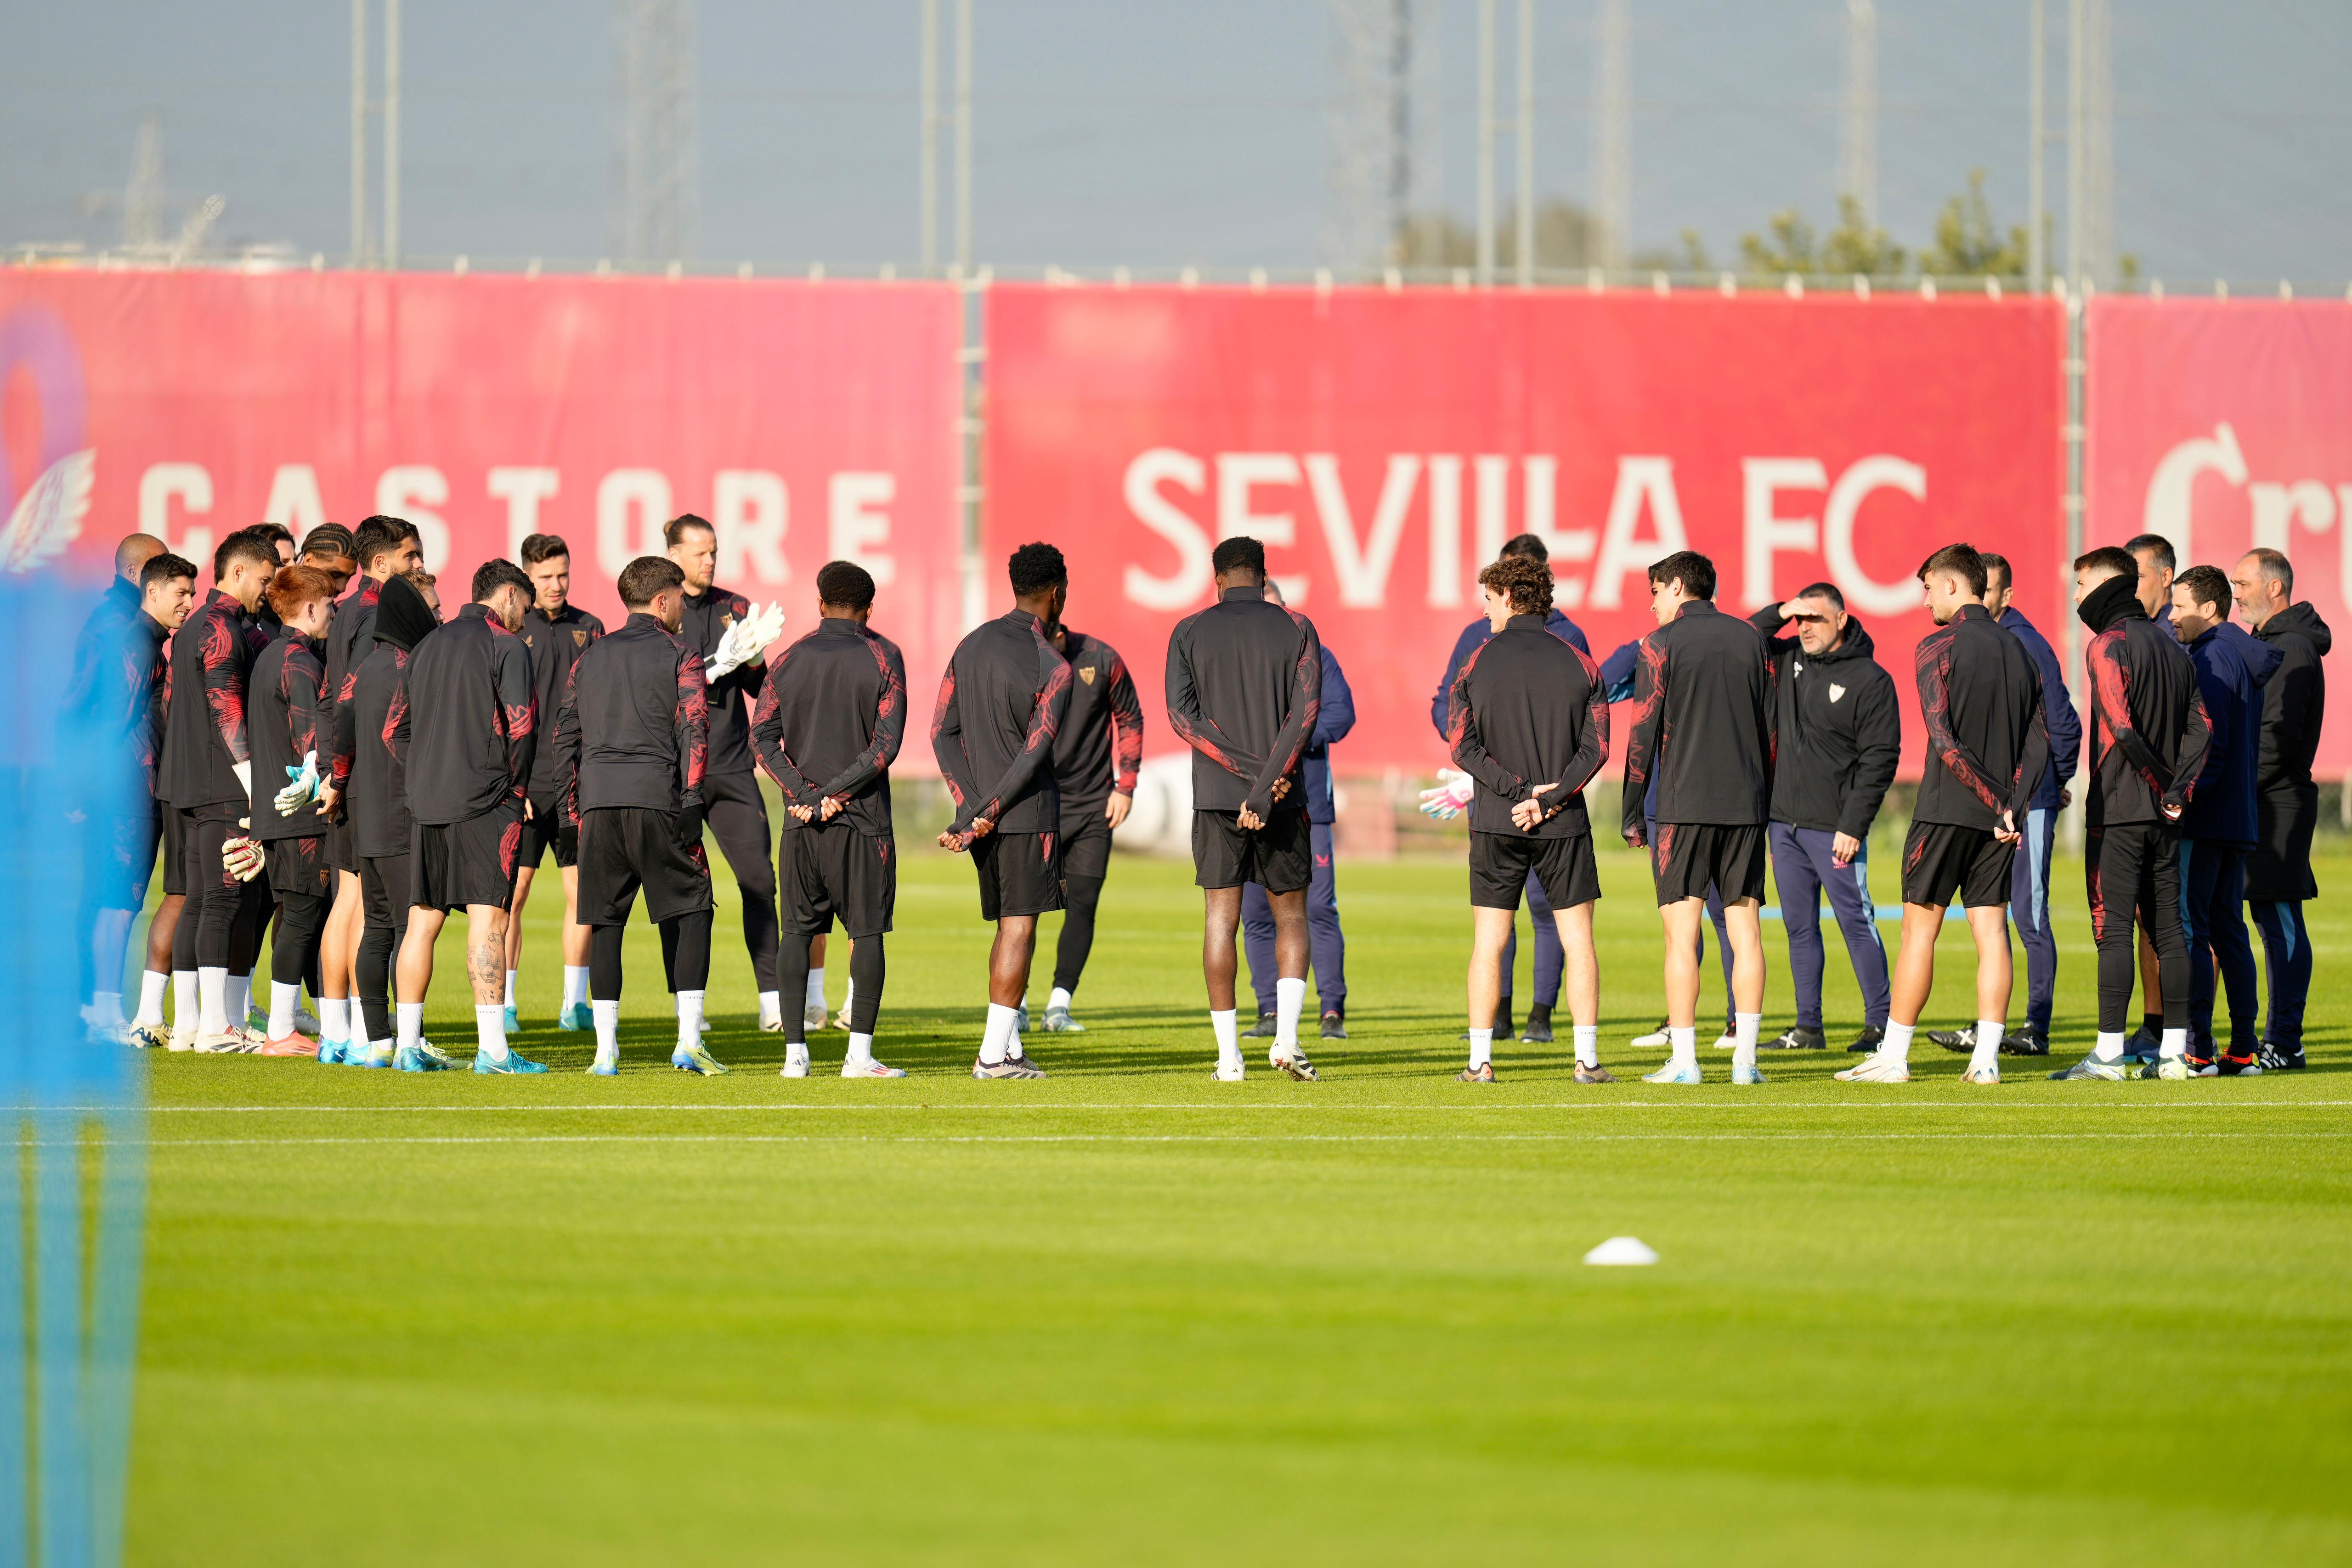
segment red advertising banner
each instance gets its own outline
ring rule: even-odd
[[[2260,546],[2283,550],[2296,566],[2294,598],[2310,601],[2333,629],[2352,625],[2352,303],[2094,298],[2088,319],[2088,453],[2086,539],[2093,544],[2118,543],[2145,531],[2168,537],[2181,565],[2210,563],[2228,570],[2247,549]],[[2352,731],[2339,706],[2325,727],[2316,766],[2323,777],[2352,771]]]
[[[1909,652],[1930,623],[1912,574],[1934,547],[1960,538],[2005,553],[2019,566],[2019,609],[2055,637],[2062,607],[2062,315],[2049,300],[1297,289],[1270,291],[998,286],[988,297],[989,386],[985,529],[992,603],[1004,599],[997,563],[1024,538],[1056,541],[1072,561],[1071,622],[1117,645],[1156,710],[1170,628],[1213,598],[1210,555],[1217,538],[1244,532],[1266,541],[1272,570],[1347,671],[1360,718],[1334,759],[1339,771],[1433,770],[1445,757],[1430,709],[1451,645],[1477,611],[1476,572],[1511,535],[1530,530],[1549,538],[1560,606],[1585,629],[1597,659],[1653,627],[1644,568],[1677,548],[1706,551],[1718,567],[1718,602],[1743,613],[1822,579],[1838,584],[1906,695],[1907,776],[1923,759]],[[1178,748],[1164,723],[1153,723],[1150,750]]]
[[[101,576],[114,542],[135,528],[158,535],[206,570],[217,538],[264,519],[294,528],[390,512],[419,524],[430,568],[465,576],[535,530],[562,534],[572,546],[574,600],[617,624],[616,573],[635,555],[662,551],[661,524],[686,510],[712,519],[719,539],[719,581],[758,601],[784,601],[790,637],[814,623],[813,573],[830,557],[861,559],[882,585],[875,625],[904,645],[910,669],[937,669],[953,644],[961,600],[957,434],[961,327],[957,297],[947,286],[743,280],[0,269],[0,517],[17,525],[11,540],[68,541],[68,558]]]

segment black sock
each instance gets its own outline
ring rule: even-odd
[[[1527,1021],[1529,1026],[1549,1026],[1553,1009],[1552,1005],[1538,1003],[1532,1006],[1529,1010]]]
[[[2160,1038],[2165,1026],[2163,1014],[2159,1012],[2144,1012],[2143,1017],[2142,1028],[2151,1034]]]

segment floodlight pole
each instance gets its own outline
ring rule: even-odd
[[[938,177],[938,120],[940,28],[939,0],[920,0],[919,102],[919,184],[920,262],[925,276],[935,276],[939,267]]]
[[[1481,287],[1490,287],[1494,279],[1496,243],[1495,185],[1496,86],[1495,78],[1495,0],[1478,0],[1478,136],[1476,241],[1476,278]]]
[[[350,256],[352,266],[363,265],[366,259],[368,183],[367,154],[368,74],[368,0],[351,0],[350,112]]]
[[[401,180],[400,164],[401,58],[401,0],[384,0],[384,5],[383,193],[383,246],[384,268],[396,269],[399,261]]]
[[[1517,105],[1515,126],[1517,148],[1517,231],[1515,241],[1517,282],[1522,289],[1533,287],[1535,266],[1534,95],[1534,0],[1519,0],[1517,14]]]
[[[2046,141],[2046,0],[2030,0],[2028,216],[2027,270],[2029,289],[2038,292],[2045,287],[2047,267],[2044,232],[2046,225],[2045,157]]]
[[[954,117],[955,126],[955,244],[958,267],[968,276],[973,265],[972,202],[972,95],[973,70],[972,0],[957,0],[956,72]]]

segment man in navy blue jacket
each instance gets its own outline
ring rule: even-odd
[[[1352,695],[1337,659],[1328,645],[1321,645],[1322,692],[1317,719],[1303,758],[1303,779],[1313,861],[1307,901],[1312,971],[1318,993],[1321,1039],[1348,1039],[1344,1022],[1346,996],[1345,942],[1337,904],[1333,847],[1335,812],[1329,758],[1329,746],[1346,737],[1357,721]],[[1272,1038],[1277,1028],[1276,971],[1274,915],[1264,886],[1252,882],[1244,886],[1243,936],[1259,1014],[1255,1027],[1243,1032],[1244,1038]],[[1284,602],[1278,585],[1269,577],[1265,585],[1265,599],[1278,605]]]
[[[2059,658],[2048,641],[2011,603],[2015,584],[2009,560],[1997,553],[1983,554],[1989,581],[1983,602],[2000,625],[2024,645],[2041,676],[2051,761],[2018,825],[2022,839],[2011,867],[2010,918],[2026,952],[2028,1004],[2023,1030],[2006,1031],[2000,1050],[2008,1054],[2045,1056],[2053,1005],[2057,949],[2050,922],[2049,884],[2058,813],[2072,800],[2069,786],[2079,766],[2082,730]],[[1931,1032],[1929,1039],[1947,1049],[1965,1053],[1973,1050],[1972,1028]]]
[[[1549,1019],[1560,989],[1564,957],[1552,912],[1536,878],[1531,873],[1525,887],[1535,934],[1534,981],[1537,999],[1529,1011],[1525,1040],[1545,1044],[1553,1040]],[[1494,634],[1483,614],[1465,626],[1459,635],[1432,700],[1432,725],[1442,737],[1446,734],[1448,696],[1465,662]],[[1512,1035],[1512,976],[1517,956],[1517,927],[1503,951],[1500,1000],[1493,1025],[1499,1038]],[[1548,547],[1538,536],[1525,532],[1506,541],[1498,555],[1503,558],[1521,557],[1548,564]],[[1546,627],[1588,655],[1591,652],[1585,633],[1555,605],[1547,614]],[[1458,799],[1466,804],[1468,796],[1466,784]],[[1629,695],[1631,678],[1629,664],[1625,685]],[[1441,814],[1454,815],[1459,804]]]
[[[2190,959],[2190,1071],[2200,1076],[2259,1073],[2257,971],[2242,917],[2245,858],[2259,838],[2255,795],[2264,688],[2284,655],[2229,622],[2232,586],[2219,568],[2200,564],[2179,574],[2171,587],[2173,632],[2189,651],[2212,732],[2206,762],[2181,822],[2180,882]],[[2228,991],[2231,1039],[2227,1051],[2219,1051],[2212,1032],[2217,967]]]

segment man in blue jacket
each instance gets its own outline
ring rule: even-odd
[[[1303,776],[1312,859],[1307,904],[1312,972],[1318,991],[1321,1038],[1345,1040],[1345,941],[1337,904],[1333,845],[1335,812],[1329,758],[1329,747],[1347,737],[1357,719],[1351,694],[1337,659],[1328,645],[1320,646],[1322,689],[1316,724],[1303,755]],[[1248,883],[1243,889],[1243,938],[1259,1011],[1257,1025],[1243,1032],[1244,1038],[1271,1038],[1277,1025],[1276,928],[1272,908],[1263,885]],[[1283,604],[1280,588],[1268,577],[1263,589],[1267,601]]]
[[[2284,658],[2279,651],[2229,622],[2232,586],[2219,568],[2200,564],[2180,573],[2170,587],[2173,632],[2190,653],[2212,732],[2207,759],[2180,825],[2180,883],[2190,960],[2189,1071],[2200,1076],[2260,1073],[2256,968],[2242,917],[2245,858],[2258,840],[2255,792],[2264,686]],[[2217,964],[2228,994],[2231,1041],[2226,1051],[2219,1051],[2212,1032]]]
[[[1528,1012],[1525,1040],[1545,1044],[1554,1039],[1549,1020],[1560,989],[1564,957],[1552,912],[1535,876],[1531,873],[1525,887],[1535,936],[1534,979],[1537,1000]],[[1446,736],[1448,695],[1465,661],[1494,634],[1483,614],[1462,629],[1432,698],[1432,725],[1441,737]],[[1512,977],[1517,956],[1517,927],[1503,950],[1500,999],[1493,1023],[1497,1039],[1512,1036]],[[1498,555],[1503,558],[1523,558],[1548,564],[1549,548],[1538,536],[1525,532],[1505,542]],[[1555,605],[1547,614],[1546,627],[1588,655],[1591,653],[1584,632]],[[1470,796],[1465,783],[1457,800],[1424,811],[1442,818],[1455,815]]]
[[[2010,917],[2026,952],[2028,1004],[2024,1029],[2007,1031],[2000,1048],[2004,1054],[2046,1056],[2053,1004],[2057,949],[2048,914],[2051,866],[2058,813],[2071,800],[2070,783],[2080,763],[2082,727],[2059,659],[2049,642],[2011,602],[2015,589],[2012,570],[2005,557],[1988,552],[1982,556],[1989,577],[1984,606],[2025,648],[2040,674],[2051,760],[2019,826],[2022,839],[2012,862]],[[1931,1032],[1929,1039],[1948,1050],[1967,1053],[1974,1049],[1971,1028]]]

